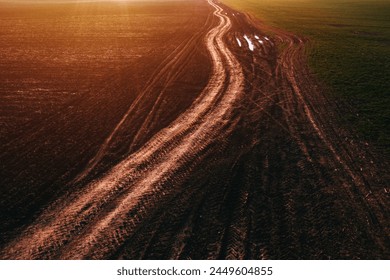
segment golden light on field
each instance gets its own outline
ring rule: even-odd
[[[386,238],[388,204],[386,200],[387,165],[380,165],[368,142],[364,145],[345,125],[344,112],[354,111],[329,95],[308,62],[309,47],[325,46],[294,30],[272,25],[264,15],[276,20],[291,20],[288,26],[302,27],[297,14],[306,13],[307,28],[325,24],[314,16],[313,9],[302,10],[299,5],[277,16],[281,9],[258,8],[259,14],[250,14],[249,8],[231,7],[224,2],[251,5],[255,3],[302,3],[310,0],[192,0],[146,1],[40,0],[27,2],[0,2],[0,236],[0,259],[279,259],[383,258],[388,256],[383,248]],[[380,40],[378,31],[354,33],[355,28],[335,23],[333,18],[321,31],[334,30],[349,35],[337,38]],[[325,57],[337,64],[334,55],[346,45],[342,40]]]

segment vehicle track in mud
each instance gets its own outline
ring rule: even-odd
[[[131,153],[104,174],[89,182],[87,177],[107,151],[118,128],[124,126],[128,114],[147,112],[135,108],[142,97],[130,108],[76,181],[84,186],[57,201],[43,212],[39,218],[2,250],[1,257],[15,259],[264,259],[390,258],[389,229],[388,175],[380,173],[387,169],[386,163],[378,163],[367,147],[358,142],[351,143],[345,139],[354,139],[350,132],[339,127],[338,114],[342,113],[332,101],[327,99],[310,74],[305,61],[305,41],[293,34],[268,27],[245,14],[234,11],[219,3],[209,0],[218,22],[206,35],[205,40],[213,65],[209,82],[191,106],[167,127],[159,131],[144,145],[137,143],[156,119],[153,108],[128,147]],[[156,75],[156,80],[168,81],[175,78],[180,70],[180,53]],[[190,40],[187,46],[194,48]]]
[[[97,49],[91,53],[99,56],[101,48],[111,47],[120,56],[121,52],[138,54],[122,61],[115,60],[119,56],[113,55],[113,60],[94,62],[93,57],[85,58],[90,52],[71,45],[69,51],[76,54],[86,67],[72,64],[67,68],[58,67],[54,69],[49,65],[41,65],[38,72],[46,75],[48,71],[57,77],[54,91],[66,90],[68,86],[76,88],[70,101],[65,99],[62,106],[52,106],[58,110],[44,114],[38,120],[23,108],[37,107],[44,112],[55,99],[64,97],[53,94],[45,99],[26,91],[28,97],[37,97],[29,101],[18,100],[20,96],[14,96],[20,107],[1,101],[0,119],[7,120],[16,136],[5,133],[1,139],[7,138],[11,141],[2,141],[0,155],[0,230],[1,234],[0,247],[11,239],[27,225],[33,221],[53,200],[70,192],[85,184],[81,182],[76,186],[71,183],[99,153],[99,149],[130,107],[140,95],[146,96],[118,129],[107,146],[104,155],[85,181],[105,172],[127,155],[136,132],[147,117],[142,111],[158,116],[158,122],[154,122],[138,141],[138,145],[144,144],[157,131],[163,128],[188,108],[207,83],[211,67],[203,40],[205,35],[216,21],[212,16],[212,7],[204,3],[196,1],[180,4],[180,15],[174,2],[170,5],[150,4],[141,7],[131,3],[119,6],[108,4],[83,4],[75,11],[81,14],[93,14],[86,19],[94,24],[81,30],[95,36],[100,36],[106,32],[92,27],[98,22],[108,29],[113,42],[91,41],[91,47]],[[19,47],[18,53],[36,48],[34,40],[27,40],[25,45]],[[23,127],[15,126],[13,121],[15,117],[32,119]],[[20,78],[13,80],[15,87],[25,91],[23,82]],[[13,90],[1,82],[0,92],[8,92],[12,98]],[[103,24],[96,13],[107,13],[111,16]],[[37,73],[31,75],[43,81],[36,86],[45,87],[47,82]],[[38,9],[37,16],[46,18],[33,3],[23,9]],[[128,38],[120,39],[119,46],[116,37],[124,29]],[[57,5],[49,5],[56,21],[56,13],[60,13]],[[55,44],[53,52],[61,55],[63,50],[60,45]],[[60,17],[60,25],[70,26],[67,18]],[[80,73],[80,78],[66,79],[79,71],[83,71],[89,74]],[[64,6],[70,15],[74,12],[72,3]],[[132,25],[141,19],[146,21],[142,28]],[[77,29],[78,21],[84,21],[85,15],[75,22],[71,19],[72,26]],[[28,71],[29,67],[20,63],[19,72]],[[159,95],[161,105],[151,112]],[[10,73],[4,67],[0,70],[6,78]],[[42,52],[35,60],[38,64],[46,52]],[[51,32],[37,33],[38,40]],[[169,78],[170,71],[179,76],[175,79]],[[111,19],[120,23],[117,27],[111,25]],[[5,31],[12,38],[15,29]],[[99,75],[97,79],[90,80],[84,77]],[[167,71],[162,71],[169,62],[172,67]],[[116,18],[116,13],[125,13],[125,17]],[[70,36],[67,41],[79,40],[78,36],[74,37]],[[52,39],[61,41],[65,39],[60,35]],[[14,110],[7,110],[8,106],[13,106]],[[21,22],[30,20],[20,17]],[[126,7],[130,10],[129,14],[124,11]],[[174,23],[181,23],[178,28]],[[199,68],[203,71],[192,71]],[[153,79],[157,75],[161,79]],[[135,20],[125,20],[131,17]],[[196,21],[192,18],[197,15]]]

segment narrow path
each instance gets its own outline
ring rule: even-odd
[[[3,258],[20,259],[251,259],[305,259],[386,258],[390,256],[389,227],[388,180],[367,147],[344,140],[353,137],[352,133],[342,128],[339,114],[333,101],[326,98],[311,75],[306,60],[304,39],[288,32],[263,25],[248,15],[239,13],[219,3],[209,0],[219,24],[202,33],[212,64],[212,70],[208,83],[191,106],[167,127],[158,132],[146,144],[114,166],[102,176],[57,201],[23,232],[3,249]],[[100,152],[82,174],[81,184],[88,179],[88,173],[105,153],[112,138],[108,137]],[[156,78],[158,82],[177,75],[181,60],[173,60],[172,67],[163,68],[165,74]],[[146,112],[139,112],[147,116],[134,140],[141,139],[155,119]],[[121,121],[113,130],[113,136],[119,127],[131,129]]]

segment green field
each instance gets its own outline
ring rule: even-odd
[[[261,20],[270,25],[282,28],[304,36],[310,40],[309,57],[309,63],[311,68],[316,75],[326,86],[335,98],[340,98],[352,105],[353,111],[346,110],[345,117],[349,124],[352,124],[363,137],[373,143],[380,150],[390,154],[390,7],[390,1],[350,0],[337,1],[333,0],[222,0],[233,8],[251,13]]]

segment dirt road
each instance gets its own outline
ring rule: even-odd
[[[145,143],[144,135],[150,132],[152,124],[157,121],[161,104],[158,97],[153,108],[146,112],[140,105],[152,86],[132,104],[102,144],[98,152],[71,183],[78,189],[57,200],[18,236],[6,245],[1,252],[2,258],[19,259],[209,259],[384,258],[390,257],[389,228],[388,175],[380,172],[386,169],[386,163],[379,163],[366,146],[355,139],[348,130],[343,130],[338,119],[340,112],[336,104],[326,98],[307,68],[305,58],[305,41],[295,35],[263,25],[247,15],[234,11],[215,1],[207,0],[214,9],[213,16],[218,23],[202,34],[212,63],[211,73],[207,84],[189,108]],[[97,168],[114,140],[117,132],[125,126],[127,118],[133,114],[147,114],[128,147],[128,154],[106,172],[92,179],[91,173]],[[156,76],[156,81],[176,79],[181,56],[197,47],[190,40]]]

